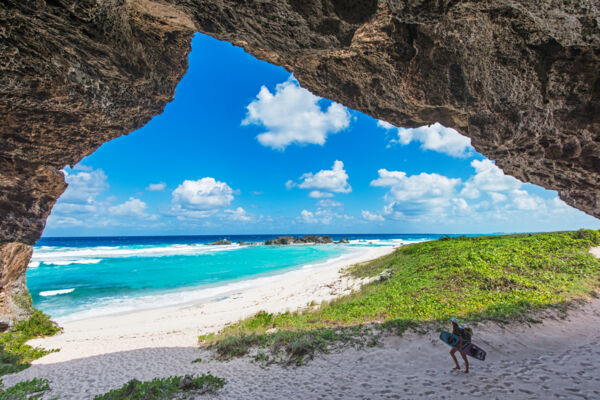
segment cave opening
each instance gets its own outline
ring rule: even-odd
[[[27,278],[34,305],[56,317],[67,320],[97,315],[87,309],[97,307],[101,314],[156,306],[174,291],[238,279],[245,274],[218,270],[231,260],[224,258],[212,266],[214,279],[188,273],[190,268],[206,259],[188,246],[224,239],[246,241],[282,234],[355,234],[372,235],[483,234],[544,231],[600,227],[596,219],[567,206],[552,192],[505,175],[493,162],[476,152],[466,137],[437,123],[413,129],[398,128],[309,93],[284,69],[256,59],[239,48],[198,33],[193,38],[188,70],[177,88],[174,101],[141,129],[108,142],[74,167],[63,170],[69,187],[54,207],[41,240],[36,245]],[[165,280],[164,272],[178,263],[182,266],[173,281]],[[257,269],[257,277],[274,271]],[[306,259],[315,261],[329,252]],[[136,299],[121,304],[125,296]],[[175,302],[189,299],[182,294]]]
[[[194,385],[189,376],[139,382],[168,375],[214,372],[213,383],[227,377],[223,398],[322,397],[435,396],[482,389],[469,384],[448,387],[457,375],[437,359],[451,361],[436,336],[452,315],[467,323],[477,321],[474,339],[493,354],[494,363],[472,370],[502,384],[485,386],[489,397],[532,392],[531,379],[553,382],[533,388],[543,397],[580,395],[591,397],[598,390],[582,365],[594,366],[597,343],[599,230],[512,235],[495,234],[599,227],[598,221],[560,201],[594,216],[600,215],[600,181],[598,12],[578,2],[334,1],[90,1],[8,1],[1,4],[0,108],[5,119],[0,128],[0,320],[2,369],[7,387],[34,376],[49,379],[25,382],[22,390],[40,384],[49,397],[89,398],[122,385],[126,397],[141,386],[180,391]],[[47,352],[22,345],[33,336],[56,333],[58,329],[32,306],[31,300],[64,328],[64,332],[28,342],[58,351]],[[250,356],[230,364],[212,343],[234,344],[236,353]],[[512,342],[491,322],[515,320]],[[578,305],[569,312],[569,335],[565,335],[564,303],[572,300]],[[398,336],[411,326],[427,334]],[[268,344],[255,349],[248,336]],[[347,346],[366,345],[364,354]],[[287,368],[308,362],[308,368]]]

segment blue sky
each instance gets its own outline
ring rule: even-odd
[[[588,228],[600,228],[600,221],[565,205],[554,192],[506,176],[493,163],[474,151],[468,139],[438,124],[414,129],[398,128],[314,95],[301,88],[291,75],[283,69],[255,59],[232,45],[198,34],[193,39],[189,70],[177,88],[174,101],[142,129],[107,143],[72,169],[64,170],[69,187],[57,203],[48,221],[44,236],[158,235],[166,234],[321,233],[478,233],[536,231]]]

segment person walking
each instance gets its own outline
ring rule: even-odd
[[[469,373],[469,364],[465,350],[470,343],[471,339],[463,327],[459,326],[457,318],[451,318],[452,329],[451,333],[459,337],[459,341],[458,345],[450,350],[450,354],[455,364],[454,370],[460,370],[460,366],[455,354],[458,350],[465,364],[465,373]]]

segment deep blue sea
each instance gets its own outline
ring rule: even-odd
[[[105,237],[42,238],[36,245],[27,273],[28,286],[35,306],[60,322],[179,304],[217,297],[272,279],[277,275],[301,268],[316,268],[334,259],[348,257],[365,246],[387,246],[436,239],[442,235],[417,234],[364,235],[330,235],[336,241],[342,238],[350,238],[350,244],[342,245],[284,246],[238,245],[237,242],[262,242],[280,235]],[[222,239],[233,241],[233,245],[211,246],[207,244]]]

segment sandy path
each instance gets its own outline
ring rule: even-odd
[[[546,318],[542,324],[501,326],[489,323],[475,327],[474,340],[489,352],[486,362],[472,361],[472,372],[468,375],[450,370],[453,364],[448,353],[449,348],[437,339],[437,332],[425,334],[408,333],[401,337],[389,336],[381,347],[360,350],[348,349],[342,352],[319,357],[305,366],[296,368],[275,366],[264,369],[247,359],[239,359],[228,362],[208,361],[191,364],[198,357],[208,360],[208,353],[193,347],[164,347],[142,348],[62,361],[47,362],[48,356],[25,371],[4,378],[5,384],[10,385],[18,381],[35,377],[49,378],[55,394],[65,399],[85,399],[119,386],[133,378],[144,380],[164,376],[209,372],[227,379],[229,383],[219,394],[209,398],[222,399],[411,399],[417,398],[440,399],[600,399],[600,393],[600,300],[596,300],[570,312],[567,319]],[[78,341],[76,346],[85,352],[88,343]]]
[[[194,347],[167,348],[151,348],[106,354],[59,363],[35,365],[19,374],[5,377],[5,383],[9,385],[19,380],[46,376],[61,399],[91,399],[93,395],[119,386],[132,378],[146,380],[163,376],[210,372],[227,379],[229,383],[216,399],[410,399],[417,398],[440,399],[474,398],[499,399],[600,399],[600,347],[597,342],[600,323],[600,301],[596,301],[572,313],[567,320],[549,320],[531,327],[513,326],[509,331],[515,338],[502,346],[497,345],[505,340],[507,331],[493,324],[475,327],[475,341],[488,350],[488,359],[484,362],[472,361],[471,375],[451,371],[452,362],[448,353],[449,348],[438,340],[436,333],[421,335],[413,333],[387,339],[383,347],[360,350],[350,350],[317,358],[305,366],[296,368],[274,366],[264,369],[246,359],[227,362],[207,361],[191,364],[197,357],[208,359],[208,354]]]

